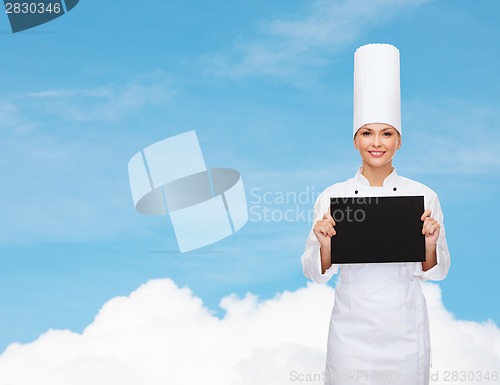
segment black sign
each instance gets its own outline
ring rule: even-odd
[[[336,223],[336,235],[331,238],[332,264],[351,263],[411,262],[425,262],[425,238],[422,232],[423,223],[420,219],[424,211],[424,196],[398,196],[396,197],[364,197],[331,198],[331,214]]]

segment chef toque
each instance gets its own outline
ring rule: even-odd
[[[383,123],[391,125],[401,134],[400,88],[400,77],[399,50],[391,44],[369,44],[359,47],[356,51],[354,57],[354,112],[353,137],[359,128],[366,124],[373,123]]]

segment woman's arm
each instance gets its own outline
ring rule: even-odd
[[[434,245],[433,249],[431,246],[430,250],[429,250],[426,245],[426,261],[422,263],[422,271],[426,271],[437,265],[437,259],[436,246]]]
[[[331,245],[327,247],[320,246],[320,250],[321,264],[322,274],[324,274],[331,266],[332,265],[331,260]]]

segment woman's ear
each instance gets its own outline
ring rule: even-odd
[[[354,148],[357,150],[358,150],[357,141],[356,142],[357,133],[356,133],[353,139]]]
[[[402,138],[400,133],[398,131],[398,140],[397,149],[399,149],[401,147],[402,143]]]

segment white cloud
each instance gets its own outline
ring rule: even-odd
[[[320,67],[331,62],[333,54],[347,44],[358,38],[365,29],[388,20],[395,12],[405,7],[418,6],[430,0],[318,0],[307,3],[307,9],[303,10],[304,17],[292,19],[278,19],[259,22],[259,36],[253,39],[240,40],[229,53],[220,53],[211,55],[206,58],[216,74],[238,78],[259,75],[274,77],[300,83],[310,80],[307,69],[311,67]]]
[[[114,298],[105,304],[93,322],[81,334],[59,330],[49,331],[30,344],[11,344],[0,357],[0,384],[5,385],[103,385],[210,384],[253,385],[261,383],[270,385],[300,383],[297,379],[299,375],[319,378],[323,369],[329,318],[335,290],[325,285],[311,285],[293,292],[282,292],[272,300],[260,301],[252,293],[241,299],[231,295],[221,300],[221,307],[227,312],[222,319],[216,318],[188,288],[179,288],[169,279],[149,281],[127,297]],[[446,370],[497,370],[500,366],[500,330],[491,322],[481,323],[457,320],[443,306],[438,285],[426,283],[424,287],[430,313],[433,348],[433,372],[444,378]],[[321,384],[319,380],[305,383]]]
[[[496,370],[500,377],[500,330],[491,320],[481,323],[464,320],[457,320],[454,315],[446,310],[442,302],[439,286],[430,284],[425,286],[425,290],[429,311],[431,333],[433,370],[434,376],[438,375],[440,384],[450,383],[451,378],[445,381],[446,372],[478,370],[484,373]],[[475,374],[475,381],[467,381],[464,383],[483,383],[477,379],[479,374]]]

